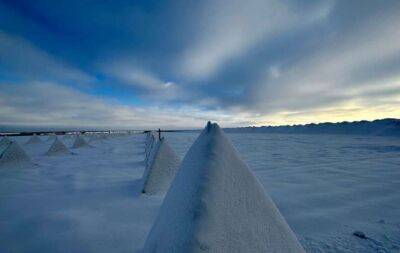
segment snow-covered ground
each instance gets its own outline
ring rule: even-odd
[[[140,182],[144,168],[144,135],[131,135],[90,142],[90,147],[70,149],[73,153],[51,156],[45,155],[52,142],[26,144],[28,137],[13,137],[31,158],[34,164],[18,168],[0,167],[0,252],[133,252],[142,247],[162,202],[163,197],[141,195]],[[241,134],[228,134],[246,162],[260,180],[303,245],[307,252],[400,252],[400,138],[327,135]],[[170,133],[164,134],[178,155],[182,158],[199,133],[186,133]],[[370,239],[364,240],[351,235],[356,230],[364,232]],[[74,140],[59,138],[70,148]]]

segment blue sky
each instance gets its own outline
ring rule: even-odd
[[[29,1],[1,0],[0,5],[0,125],[42,127],[161,128],[190,128],[203,126],[207,120],[217,121],[223,126],[268,125],[292,124],[314,122],[371,119],[400,116],[400,1],[271,0],[139,1]]]

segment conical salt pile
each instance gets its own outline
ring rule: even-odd
[[[73,144],[72,147],[73,148],[88,147],[89,145],[86,141],[81,135],[77,135]]]
[[[152,140],[150,139],[153,137],[155,137],[149,132],[146,133],[145,144],[145,152],[147,152],[148,148],[151,143]]]
[[[51,145],[49,149],[46,153],[46,155],[52,155],[67,154],[71,154],[71,151],[57,138],[56,138],[52,145]]]
[[[29,156],[27,155],[23,149],[19,146],[17,142],[13,141],[11,141],[8,146],[4,149],[0,155],[0,164],[4,164],[20,162],[29,162],[30,160]]]
[[[56,139],[57,135],[55,134],[51,134],[47,137],[49,138],[45,141],[48,142],[52,142]]]
[[[107,138],[104,134],[100,133],[94,133],[96,134],[91,134],[89,137],[89,142],[99,141],[107,139]]]
[[[98,135],[99,139],[104,140],[108,139],[108,134],[104,133],[101,133]]]
[[[144,252],[184,253],[199,252],[261,252],[283,252],[287,253],[304,251],[293,233],[271,199],[266,194],[262,186],[247,166],[241,159],[230,141],[221,130],[218,125],[209,123],[187,153],[167,194],[145,243]]]
[[[143,184],[142,193],[151,195],[160,194],[165,194],[175,176],[180,164],[180,159],[178,156],[168,143],[165,138],[162,138],[156,145],[153,152],[152,158],[145,170],[143,178]]]
[[[64,140],[68,140],[72,138],[73,136],[70,134],[66,134],[61,138]]]
[[[27,144],[35,144],[42,143],[42,140],[35,134],[33,135],[32,135],[30,139],[25,143]]]
[[[99,138],[97,134],[91,134],[88,140],[88,142],[92,142],[98,140]]]
[[[157,145],[156,146],[158,139],[152,133],[148,133],[148,135],[145,142],[145,160],[146,166],[148,166],[150,161],[151,161],[151,155],[154,154],[154,149]]]
[[[1,139],[0,144],[0,153],[1,155],[2,151],[8,147],[11,142],[11,140],[6,136],[5,136]]]

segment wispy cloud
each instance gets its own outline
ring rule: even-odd
[[[190,96],[179,85],[170,80],[163,80],[153,73],[145,69],[136,63],[131,63],[134,61],[118,60],[107,64],[102,64],[101,68],[104,72],[113,77],[117,79],[123,83],[127,85],[136,87],[140,88],[144,92],[140,93],[143,98],[151,99],[157,101],[161,103],[166,101],[177,100],[185,96]]]
[[[279,66],[266,67],[265,76],[260,81],[259,85],[254,86],[253,94],[258,108],[269,108],[270,110],[308,108],[326,106],[331,106],[336,103],[341,104],[343,100],[347,101],[358,98],[355,96],[372,86],[376,89],[384,88],[388,85],[398,85],[400,66],[394,71],[389,72],[387,67],[380,69],[380,65],[400,55],[400,32],[397,28],[400,24],[400,19],[397,15],[387,16],[382,20],[376,20],[373,25],[364,25],[349,34],[343,34],[337,37],[332,36],[330,41],[326,41],[310,54],[294,64]],[[373,66],[374,76],[370,74],[371,68]],[[384,71],[384,75],[379,75],[379,71]]]
[[[9,84],[1,84],[3,88],[0,92],[0,119],[1,125],[40,127],[44,126],[57,127],[73,127],[90,128],[95,127],[99,128],[126,129],[170,128],[175,129],[179,128],[183,129],[200,127],[204,125],[207,120],[218,120],[222,125],[230,126],[244,123],[244,114],[237,115],[227,114],[222,111],[205,111],[198,107],[185,106],[181,107],[133,106],[123,105],[114,100],[101,99],[81,92],[75,89],[54,83],[33,82],[21,85]]]
[[[201,80],[209,77],[217,72],[228,61],[244,54],[254,46],[261,42],[265,44],[271,39],[276,36],[302,26],[309,25],[324,18],[328,15],[331,8],[331,1],[327,1],[313,6],[304,12],[297,12],[296,8],[284,1],[270,0],[258,0],[246,1],[236,0],[234,1],[211,1],[204,5],[204,9],[202,14],[199,18],[201,24],[195,34],[193,46],[189,46],[183,54],[180,65],[178,66],[180,73],[186,76],[190,79]]]
[[[31,80],[55,80],[78,81],[82,83],[89,82],[93,80],[91,76],[78,69],[71,66],[57,59],[43,50],[37,47],[28,41],[18,36],[11,35],[0,30],[0,67],[2,72],[11,73],[15,76],[21,78],[21,77],[28,78]]]

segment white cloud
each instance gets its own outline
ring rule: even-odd
[[[72,127],[116,129],[145,129],[152,128],[175,129],[179,128],[183,129],[201,127],[209,120],[220,122],[224,126],[228,126],[248,124],[246,120],[247,114],[231,114],[221,111],[205,111],[200,108],[192,106],[175,107],[141,106],[122,105],[115,101],[97,98],[68,87],[53,83],[34,82],[21,85],[9,84],[1,84],[2,88],[0,91],[0,119],[1,125],[16,126],[45,127]]]
[[[121,62],[117,63],[111,65],[104,68],[107,73],[131,85],[138,86],[143,88],[152,90],[157,89],[163,89],[165,82],[161,81],[158,77],[146,71],[145,71],[134,65],[126,62]]]
[[[143,69],[137,64],[127,61],[123,60],[119,60],[111,63],[105,64],[101,67],[107,74],[116,78],[126,84],[133,86],[138,87],[144,90],[141,97],[148,99],[155,99],[154,102],[160,102],[169,101],[184,97],[189,95],[177,84],[173,82],[169,81],[165,81],[160,78],[155,74]]]
[[[15,74],[19,77],[25,77],[31,80],[55,80],[78,81],[83,83],[92,81],[93,78],[89,75],[80,70],[70,66],[57,59],[43,50],[37,47],[28,41],[22,38],[8,34],[0,30],[0,66],[2,70],[6,70]]]
[[[282,1],[274,0],[253,0],[249,1],[235,0],[224,0],[222,1],[211,1],[204,5],[203,15],[198,17],[200,21],[199,30],[194,32],[195,34],[193,46],[189,46],[183,54],[178,70],[182,74],[193,80],[200,80],[209,77],[218,71],[225,63],[234,58],[244,54],[259,42],[268,43],[268,40],[280,34],[301,26],[308,25],[325,18],[328,14],[331,8],[331,2],[324,2],[302,13],[297,13],[293,7],[286,4]]]
[[[274,71],[277,67],[266,66],[265,75],[253,91],[254,100],[257,108],[264,111],[273,110],[297,110],[303,108],[318,110],[335,105],[339,106],[343,103],[360,98],[357,94],[361,94],[371,87],[378,89],[384,89],[389,85],[399,85],[399,74],[395,72],[391,73],[385,73],[381,76],[371,74],[368,68],[379,69],[381,64],[400,54],[400,18],[396,15],[387,14],[384,19],[377,19],[373,24],[369,23],[352,29],[350,33],[340,34],[336,37],[332,35],[330,40],[321,40],[322,44],[315,50],[301,60],[288,66],[279,66],[279,71]]]

